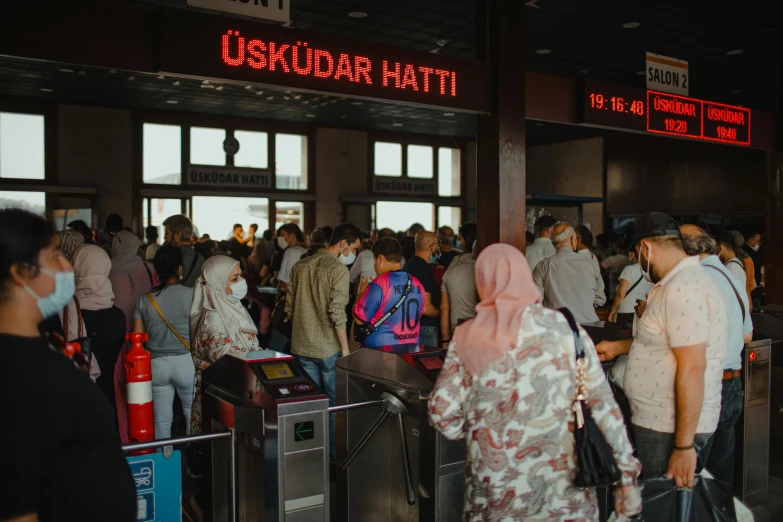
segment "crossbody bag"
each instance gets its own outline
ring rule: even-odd
[[[171,325],[162,312],[157,302],[150,292],[145,295],[166,325],[169,329],[189,351],[191,347],[190,343],[181,336],[177,330]]]
[[[703,265],[714,270],[724,276],[729,283],[733,290],[742,312],[743,322],[744,324],[746,315],[746,310],[743,302],[739,293],[730,278],[723,271],[716,267],[711,265]]]
[[[362,343],[384,323],[397,312],[397,311],[403,304],[411,291],[412,285],[411,277],[408,275],[406,286],[402,296],[398,302],[392,308],[376,321],[372,324],[368,323],[359,325],[360,324],[354,324],[354,339],[358,342]]]

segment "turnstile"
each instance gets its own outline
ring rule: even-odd
[[[445,358],[446,350],[414,345],[402,345],[380,349],[361,349],[337,361],[337,403],[350,403],[378,400],[384,401],[380,409],[368,408],[339,412],[337,420],[338,491],[338,518],[341,522],[444,521],[462,521],[464,501],[466,441],[449,441],[430,427],[427,414],[427,400]]]
[[[745,394],[742,414],[735,427],[735,458],[734,493],[744,504],[753,505],[765,502],[767,498],[769,482],[770,448],[770,415],[771,339],[752,342],[746,346],[743,355],[742,379]]]
[[[266,350],[248,354],[248,360],[225,355],[202,373],[202,414],[204,431],[222,431],[232,427],[236,433],[236,454],[232,455],[232,447],[223,440],[212,441],[213,514],[215,522],[224,522],[231,509],[227,492],[230,482],[236,484],[237,521],[290,522],[327,522],[329,518],[328,422],[327,417],[328,399],[292,356]],[[236,470],[232,470],[231,462],[235,463]]]

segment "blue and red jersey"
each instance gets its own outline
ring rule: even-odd
[[[421,318],[423,312],[425,297],[425,291],[423,286],[416,277],[410,276],[411,282],[411,289],[406,299],[397,311],[382,324],[362,343],[366,347],[377,347],[400,344],[411,344],[418,343]],[[402,271],[396,271],[387,273],[377,277],[372,281],[354,307],[354,316],[364,323],[373,324],[382,317],[396,305],[404,294],[409,274]]]

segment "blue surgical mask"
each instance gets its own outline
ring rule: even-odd
[[[74,272],[57,272],[55,273],[45,269],[40,269],[40,273],[46,274],[55,280],[55,289],[53,293],[45,297],[40,297],[28,286],[24,287],[27,292],[36,299],[37,305],[44,319],[52,317],[56,315],[65,308],[73,297],[75,292],[75,281]]]
[[[227,295],[230,301],[237,302],[241,301],[248,293],[248,285],[246,280],[242,278],[242,280],[229,286],[232,290],[232,294]]]
[[[460,250],[463,248],[460,240],[457,238],[456,240],[455,238],[454,245],[455,249]]]

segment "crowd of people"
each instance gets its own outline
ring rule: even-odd
[[[741,351],[753,334],[750,319],[757,271],[750,251],[757,255],[760,236],[743,237],[734,230],[714,238],[697,225],[679,225],[667,215],[656,213],[638,219],[632,237],[593,236],[588,228],[539,217],[524,253],[508,245],[479,246],[475,223],[429,231],[417,223],[401,234],[386,228],[367,233],[349,222],[304,232],[292,222],[258,236],[258,226],[236,224],[226,240],[196,237],[192,222],[183,214],[166,218],[163,245],[154,226],[145,229],[146,243],[124,226],[120,216],[110,215],[103,230],[96,233],[79,221],[57,235],[44,219],[19,210],[0,211],[2,367],[15,394],[41,399],[54,415],[69,415],[68,432],[42,440],[44,414],[12,405],[26,436],[41,425],[39,433],[26,439],[29,448],[58,445],[31,466],[26,458],[12,461],[19,501],[8,514],[13,516],[68,506],[81,513],[73,498],[59,498],[61,505],[30,493],[43,481],[56,481],[77,459],[100,459],[109,479],[83,476],[85,483],[108,493],[95,509],[107,520],[135,520],[132,483],[118,444],[129,442],[123,364],[128,332],[146,332],[152,361],[155,438],[166,439],[176,430],[194,434],[201,431],[201,373],[224,355],[239,356],[266,347],[293,355],[333,404],[336,398],[336,361],[356,349],[402,344],[448,347],[448,354],[429,404],[431,422],[448,438],[467,438],[470,474],[465,506],[467,519],[542,517],[597,519],[595,491],[568,487],[575,460],[573,439],[569,434],[577,368],[573,332],[559,308],[568,308],[579,323],[597,322],[596,308],[610,302],[609,321],[634,332],[632,340],[594,343],[580,330],[587,361],[585,377],[593,414],[623,474],[614,494],[618,513],[635,514],[640,507],[639,479],[663,475],[673,476],[678,486],[692,485],[694,473],[705,467],[724,484],[732,481],[734,428],[742,408]],[[73,366],[55,352],[71,341],[80,341],[85,349]],[[628,435],[613,390],[628,399]],[[613,361],[612,388],[601,370],[601,362]],[[330,457],[335,458],[335,419],[330,419]],[[62,391],[81,389],[86,395],[75,403]],[[81,404],[90,404],[95,416],[79,424],[86,414]],[[86,447],[70,444],[74,436],[93,441]],[[535,447],[534,455],[520,461],[518,455]],[[508,473],[509,466],[531,471]],[[183,411],[174,412],[175,395]]]

